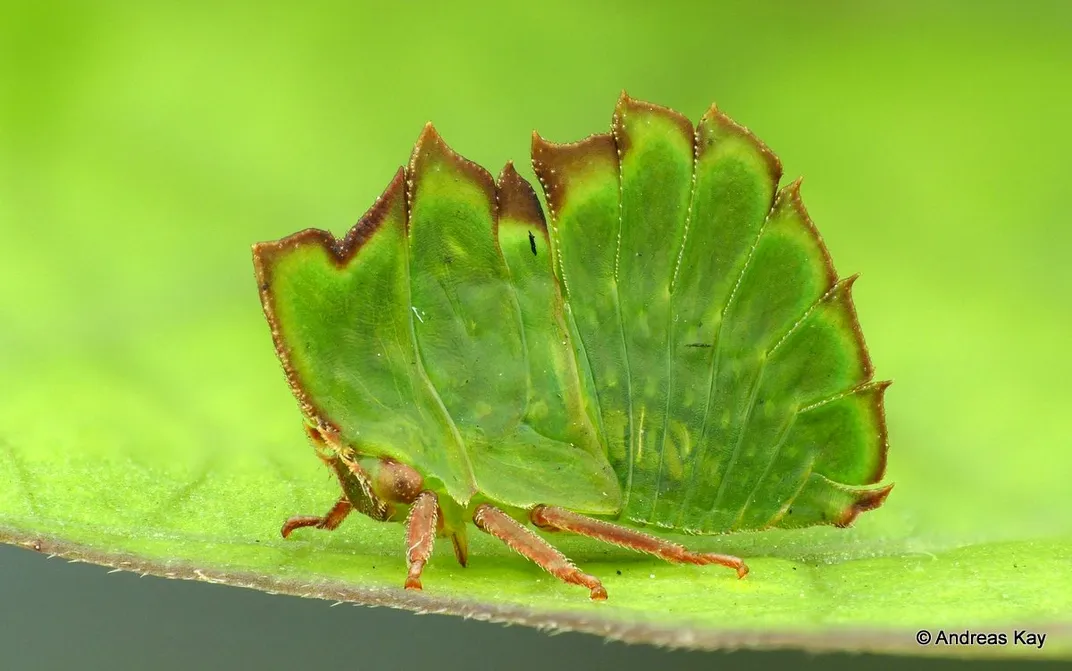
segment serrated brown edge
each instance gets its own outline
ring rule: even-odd
[[[497,218],[496,205],[496,190],[494,178],[485,168],[455,152],[443,139],[430,121],[425,125],[412,151],[407,170],[408,179],[406,192],[407,214],[412,213],[412,205],[420,185],[420,179],[427,161],[439,157],[451,163],[458,171],[471,178],[472,182],[479,184],[484,191],[488,200],[492,205],[492,218],[494,222]]]
[[[886,391],[892,383],[892,379],[868,383],[876,387],[876,404],[878,419],[878,428],[881,443],[878,462],[868,484],[878,483],[885,475],[888,456],[888,431],[885,410],[885,395]]]
[[[839,289],[845,293],[844,299],[848,314],[849,321],[861,356],[862,375],[864,382],[872,381],[874,374],[874,366],[867,347],[854,303],[853,294],[854,285],[861,275],[856,273],[848,277],[840,280],[833,290],[835,292]]]
[[[826,291],[832,289],[838,281],[838,276],[834,266],[832,258],[821,234],[815,225],[802,201],[801,194],[802,178],[798,178],[779,191],[773,209],[787,206],[795,210],[818,244],[828,279]]]
[[[750,143],[758,148],[768,166],[768,171],[776,185],[780,182],[783,172],[783,168],[780,160],[774,152],[748,128],[738,123],[719,109],[716,104],[712,103],[702,116],[697,124],[697,133],[711,119],[714,123],[732,133],[744,138]],[[697,150],[700,157],[704,152],[704,145],[697,141]]]
[[[852,288],[860,274],[855,274],[843,280],[839,279],[830,254],[824,240],[807,211],[801,199],[800,190],[803,179],[799,178],[780,190],[773,209],[782,206],[783,197],[788,199],[788,205],[796,211],[817,242],[822,255],[829,284],[826,292],[821,300],[825,300],[842,286],[846,292],[846,302],[849,309],[851,325],[860,354],[865,374],[865,381],[857,387],[870,383],[874,373],[874,366],[860,326],[852,295]],[[884,399],[880,395],[879,402],[879,412],[883,438],[879,458],[879,467],[872,483],[878,482],[884,474],[887,460],[888,442],[886,431],[885,411],[882,404]],[[870,507],[861,507],[848,518],[849,523],[862,512],[876,508],[884,501],[889,492],[887,487],[885,493],[875,499]]]
[[[552,219],[557,219],[564,203],[564,193],[568,186],[565,177],[563,166],[582,164],[593,158],[608,158],[617,164],[617,148],[612,133],[593,134],[577,142],[565,143],[555,143],[547,141],[534,131],[532,135],[531,147],[532,167],[543,188]]]
[[[306,418],[318,427],[328,441],[332,434],[338,434],[338,428],[328,421],[308,396],[290,359],[290,353],[282,335],[276,313],[274,297],[272,290],[272,272],[276,258],[298,247],[316,244],[328,252],[338,267],[345,267],[382,224],[388,211],[395,205],[398,198],[405,198],[405,170],[400,167],[383,193],[342,239],[337,239],[329,232],[321,229],[309,228],[276,241],[254,243],[252,247],[253,262],[263,311],[270,328],[275,351],[284,371],[289,386]]]
[[[789,205],[794,208],[819,244],[827,274],[834,280],[820,302],[831,298],[839,289],[845,292],[845,302],[849,312],[850,323],[861,358],[863,368],[864,380],[856,389],[871,384],[883,385],[877,399],[877,405],[881,442],[877,467],[868,484],[878,483],[885,474],[888,457],[888,437],[884,403],[884,391],[892,382],[873,383],[874,367],[858,317],[852,293],[856,282],[860,275],[857,273],[839,280],[826,244],[803,203],[801,196],[802,179],[798,178],[779,192],[775,204],[776,208],[783,197],[789,198]],[[860,513],[877,508],[884,502],[893,484],[858,501],[846,514],[845,521],[838,526],[844,526],[851,523]]]
[[[888,458],[888,432],[885,411],[885,393],[892,381],[873,381],[875,370],[858,317],[854,302],[853,293],[855,282],[861,276],[857,273],[844,280],[845,302],[849,315],[850,322],[860,354],[865,376],[865,382],[858,386],[873,385],[877,390],[874,402],[876,406],[880,442],[877,467],[866,484],[876,484],[884,477]],[[871,507],[862,507],[853,514],[850,521],[862,512],[876,508],[882,504],[889,493],[889,486],[883,495]]]
[[[512,162],[507,162],[496,181],[496,188],[499,212],[496,222],[497,227],[505,219],[511,219],[539,229],[547,237],[547,223],[538,196],[530,183],[519,175]]]
[[[859,497],[843,514],[834,524],[836,527],[846,527],[851,526],[857,517],[864,512],[876,509],[883,504],[894,486],[894,482],[874,491],[864,492],[860,493]]]
[[[853,289],[861,274],[857,273],[839,281],[831,291],[831,295],[839,289],[845,292],[845,303],[850,323],[860,355],[864,380],[854,391],[866,386],[871,386],[877,389],[875,401],[879,428],[880,445],[876,469],[865,484],[876,484],[884,477],[888,458],[888,432],[885,411],[885,392],[893,381],[873,381],[875,370],[858,317],[854,302]],[[883,503],[889,492],[888,487],[879,500],[870,507],[862,508],[852,515],[851,521],[862,512],[876,508]]]
[[[617,147],[619,160],[630,150],[632,145],[629,135],[626,131],[625,123],[628,116],[635,113],[647,113],[663,117],[678,126],[683,136],[693,142],[693,156],[695,156],[695,130],[691,121],[684,115],[668,107],[630,97],[623,89],[616,105],[612,119],[612,133]]]

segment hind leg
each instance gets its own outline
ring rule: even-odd
[[[718,564],[735,569],[739,579],[748,574],[748,568],[741,559],[733,556],[711,553],[703,553],[693,552],[678,544],[644,533],[608,522],[592,518],[553,506],[537,505],[530,513],[530,518],[534,525],[545,530],[571,532],[656,556],[669,562],[701,565]]]

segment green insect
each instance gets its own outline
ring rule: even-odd
[[[887,448],[882,396],[888,382],[872,382],[873,370],[850,298],[854,276],[839,280],[821,238],[801,205],[798,180],[779,189],[780,160],[752,134],[712,106],[696,126],[674,111],[621,96],[610,132],[567,145],[532,137],[532,164],[549,206],[546,219],[535,191],[508,163],[497,179],[452,151],[429,124],[420,136],[407,168],[399,170],[381,197],[341,240],[314,228],[252,247],[260,295],[278,354],[318,455],[337,475],[343,494],[326,516],[293,516],[281,528],[284,538],[299,527],[336,528],[351,511],[406,524],[407,588],[417,589],[437,536],[450,537],[459,563],[466,565],[469,521],[566,582],[585,586],[594,600],[607,598],[600,580],[583,572],[530,528],[573,532],[677,562],[726,565],[743,577],[749,569],[735,556],[696,552],[638,529],[645,528],[696,534],[827,524],[844,526],[884,501],[892,485],[881,486]]]

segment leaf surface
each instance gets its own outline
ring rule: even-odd
[[[932,83],[913,99],[928,114],[904,116],[904,108],[845,97],[837,150],[808,110],[829,109],[817,88],[800,89],[799,114],[776,109],[755,122],[789,139],[798,170],[815,157],[831,156],[826,185],[812,184],[825,232],[867,273],[859,308],[885,370],[898,377],[889,408],[897,448],[890,455],[890,479],[898,485],[888,504],[844,531],[832,527],[736,534],[689,541],[700,548],[732,552],[748,558],[753,572],[745,582],[703,569],[673,566],[573,539],[554,540],[587,570],[601,577],[612,596],[606,604],[592,604],[475,533],[470,568],[459,569],[441,544],[427,572],[426,595],[404,594],[401,528],[354,518],[334,534],[298,533],[287,543],[278,538],[278,524],[293,512],[323,513],[338,488],[302,439],[293,400],[283,385],[248,275],[247,241],[306,226],[331,226],[340,232],[389,177],[398,148],[376,145],[353,171],[353,142],[339,140],[339,129],[358,125],[380,128],[398,121],[349,100],[344,121],[281,143],[282,133],[308,127],[315,105],[279,107],[277,69],[240,67],[258,87],[257,110],[285,110],[261,126],[229,95],[243,78],[235,74],[249,54],[229,31],[200,62],[186,39],[131,29],[206,93],[177,105],[131,95],[116,116],[113,86],[86,86],[75,103],[57,94],[31,105],[38,70],[20,66],[7,81],[22,81],[24,110],[8,127],[26,131],[25,142],[0,153],[0,536],[6,541],[128,569],[700,647],[793,644],[813,648],[919,650],[911,639],[920,626],[1009,630],[1035,624],[1053,637],[1041,654],[1069,656],[1071,530],[1064,490],[1070,465],[1063,409],[1069,404],[1061,351],[1068,333],[1053,286],[1067,286],[1065,266],[1056,255],[1042,283],[1039,259],[1003,237],[1010,220],[1025,239],[1054,241],[1061,192],[1040,196],[1049,181],[1008,180],[997,203],[974,196],[995,175],[989,160],[996,151],[1008,169],[1058,171],[1065,156],[1018,153],[1021,145],[1061,147],[1045,122],[1002,144],[1004,124],[1022,111],[1007,101],[1031,101],[1035,84],[1020,73],[1037,69],[1040,82],[1058,80],[1061,66],[949,42],[994,66],[987,79],[1014,72],[1019,94],[993,101],[1002,114],[979,116],[980,100]],[[63,63],[141,82],[146,61],[119,49]],[[920,164],[919,137],[949,142],[956,165]],[[930,110],[944,106],[965,132],[963,143],[935,131]],[[131,48],[110,24],[78,26],[78,35]],[[301,153],[302,141],[349,148],[323,161]],[[937,655],[1036,653],[1014,649],[927,649]],[[862,162],[882,153],[880,185],[862,178]],[[724,84],[767,80],[766,60]],[[808,53],[844,72],[842,51]],[[905,47],[893,37],[876,42],[872,56]],[[769,85],[733,90],[762,100]],[[874,464],[831,465],[863,476]],[[306,163],[322,166],[308,180],[294,177]],[[544,113],[561,106],[559,96],[546,96]],[[978,136],[999,139],[976,154]],[[211,161],[190,151],[213,144]],[[473,150],[504,160],[489,143]],[[72,121],[98,120],[98,134]],[[159,17],[160,25],[176,25],[179,15]],[[970,236],[949,222],[971,222]],[[904,71],[881,70],[881,82]]]

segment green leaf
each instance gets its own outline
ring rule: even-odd
[[[878,64],[873,81],[906,81],[904,106],[883,106],[860,77],[861,93],[845,96],[844,53],[769,27],[791,49],[801,49],[823,86],[793,84],[794,106],[769,105],[771,65],[788,52],[743,64],[712,91],[741,109],[809,176],[809,203],[845,269],[866,271],[858,307],[883,370],[898,378],[888,400],[893,440],[888,477],[898,485],[885,507],[862,517],[852,529],[813,528],[690,539],[690,545],[748,557],[753,573],[743,582],[709,569],[673,566],[570,538],[555,542],[607,585],[611,601],[594,605],[477,533],[469,569],[460,569],[442,545],[427,570],[423,596],[402,592],[401,528],[353,518],[335,533],[299,532],[286,543],[277,537],[280,521],[295,512],[322,513],[337,495],[337,485],[310,452],[267,337],[249,274],[247,243],[308,225],[344,228],[390,176],[398,150],[413,140],[388,105],[374,111],[359,100],[279,95],[278,78],[306,94],[307,71],[327,71],[338,53],[308,48],[292,82],[277,67],[249,68],[247,44],[228,31],[203,57],[189,52],[188,37],[131,31],[129,41],[104,20],[42,45],[38,66],[5,72],[21,84],[16,128],[22,141],[1,151],[0,343],[0,535],[7,541],[136,570],[430,610],[436,609],[692,646],[788,644],[815,648],[919,650],[912,639],[917,628],[1009,630],[1029,626],[1052,634],[1041,654],[1070,656],[1072,533],[1066,489],[1070,464],[1063,413],[1069,399],[1060,352],[1068,335],[1060,289],[1067,286],[1060,180],[1003,179],[994,199],[980,196],[980,184],[998,184],[993,157],[1012,175],[1058,172],[1067,138],[1055,131],[1061,104],[1010,136],[1006,124],[1058,80],[1065,62],[967,42],[944,30],[949,52],[923,44],[920,63],[949,63],[948,81],[988,82],[970,95],[937,79],[910,78],[878,57],[917,44],[884,37],[863,50]],[[84,39],[117,46],[62,65],[87,72],[74,100],[62,95],[71,80],[44,49]],[[574,103],[586,109],[590,84],[539,92],[540,112],[510,113],[522,128]],[[489,140],[458,145],[500,165],[499,139],[517,134],[481,128]],[[163,75],[129,53],[136,43],[176,69]],[[934,654],[1034,654],[1011,647],[998,649],[928,648]],[[148,71],[161,86],[116,97],[116,81],[145,83]],[[175,96],[170,76],[203,83],[198,96]],[[955,164],[930,163],[919,147],[929,146]],[[341,122],[320,124],[325,109],[345,109]],[[333,45],[369,46],[344,30]],[[43,102],[31,96],[42,80],[52,83]],[[164,14],[143,19],[172,26],[181,17]],[[404,106],[422,117],[433,113],[409,98]],[[967,62],[986,68],[986,78],[972,79]],[[491,117],[467,110],[472,127]],[[698,107],[705,90],[681,99]],[[615,83],[621,72],[606,69],[599,76]],[[384,42],[412,35],[410,24]],[[832,100],[845,107],[830,119]],[[1037,253],[1026,241],[1047,241]]]

